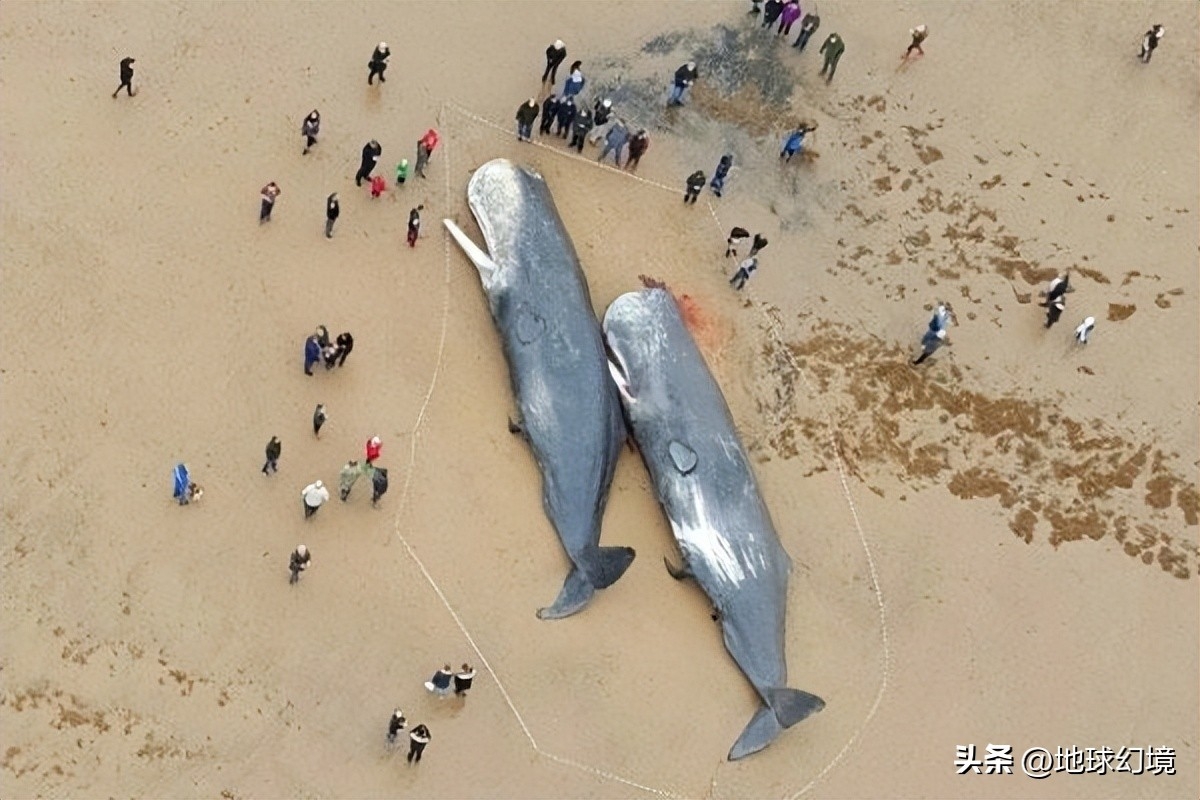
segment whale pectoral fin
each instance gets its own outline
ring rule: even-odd
[[[552,606],[537,610],[537,617],[544,620],[559,619],[570,616],[580,611],[588,604],[595,592],[595,588],[589,581],[584,573],[573,565],[572,569],[567,578],[558,597]]]
[[[664,556],[663,561],[669,575],[676,580],[680,580],[694,578],[694,575],[685,566],[681,567],[677,567],[672,564],[667,557]]]
[[[525,429],[519,422],[515,422],[510,416],[508,419],[508,429],[511,434],[519,435],[523,438],[528,438]]]
[[[611,356],[608,360],[608,366],[610,374],[622,398],[628,403],[634,403],[635,399],[632,393],[632,389],[621,363],[614,361]]]
[[[491,280],[497,270],[497,266],[490,255],[472,241],[452,220],[443,219],[443,223],[464,253],[480,273],[482,279],[485,283]]]

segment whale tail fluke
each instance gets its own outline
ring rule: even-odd
[[[803,691],[783,687],[766,690],[765,695],[769,704],[760,707],[729,752],[728,760],[733,761],[743,758],[765,748],[786,728],[823,709],[825,704],[822,698]]]
[[[585,554],[587,572],[573,565],[560,593],[554,604],[537,612],[539,619],[558,619],[570,616],[582,610],[589,602],[597,589],[606,588],[616,582],[626,571],[637,554],[631,547],[595,547]]]
[[[619,579],[626,571],[634,560],[636,554],[633,548],[619,546],[597,547],[589,570],[592,574],[592,579],[596,588],[601,589],[609,587]]]
[[[589,602],[594,594],[596,588],[588,578],[578,567],[573,566],[553,606],[537,610],[537,618],[545,620],[565,618],[581,611]]]

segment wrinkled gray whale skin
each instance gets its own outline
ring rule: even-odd
[[[674,578],[692,577],[711,600],[722,629],[725,646],[762,701],[759,708],[727,756],[733,761],[765,748],[785,729],[825,707],[821,697],[786,687],[785,624],[790,558],[780,543],[722,393],[684,323],[674,297],[665,289],[649,289],[619,296],[608,308],[603,321],[612,372],[632,431],[682,555],[683,568],[666,567]]]
[[[449,219],[443,223],[477,269],[505,353],[521,420],[520,431],[528,441],[543,477],[543,506],[573,566],[554,605],[537,611],[541,619],[557,619],[575,614],[586,606],[596,590],[611,585],[627,570],[635,555],[630,547],[599,547],[600,526],[615,467],[626,433],[616,389],[609,376],[602,334],[579,261],[543,177],[529,169],[499,158],[478,167],[468,184],[468,202],[485,240],[488,251],[482,250]]]

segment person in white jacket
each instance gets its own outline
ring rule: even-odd
[[[312,484],[308,485],[302,492],[302,498],[304,506],[304,511],[306,519],[312,516],[317,512],[321,505],[330,499],[330,494],[319,479]]]

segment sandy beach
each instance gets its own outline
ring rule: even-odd
[[[759,27],[746,1],[529,3],[7,3],[0,10],[0,268],[3,614],[0,630],[0,794],[6,797],[1191,798],[1200,795],[1200,268],[1200,26],[1194,2],[821,3],[821,26],[804,53]],[[539,472],[525,443],[506,429],[514,407],[507,369],[476,271],[443,232],[444,217],[479,237],[464,196],[473,169],[502,156],[543,174],[584,266],[597,312],[650,277],[686,299],[696,338],[726,396],[793,568],[788,609],[789,685],[823,696],[826,708],[739,763],[724,759],[758,701],[724,648],[704,594],[663,570],[676,546],[635,451],[620,456],[601,541],[638,550],[629,572],[576,617],[545,623],[533,614],[556,597],[569,567],[541,505]],[[605,96],[653,141],[635,176],[596,165],[597,147],[575,156],[558,137],[516,142],[512,115],[539,87],[545,47],[559,37],[584,65],[586,102]],[[306,521],[298,494],[316,478],[330,486],[371,435],[380,435],[392,487],[375,509],[363,483]],[[738,224],[771,240],[744,293],[731,289],[723,239]],[[302,373],[302,343],[318,323],[356,338],[344,368]],[[1026,750],[1112,749],[1084,774],[1023,775]],[[395,706],[433,733],[419,766],[384,746],[387,718]],[[445,662],[471,662],[479,673],[468,699],[433,699],[421,684]],[[909,363],[937,301],[952,304],[951,343],[915,370]],[[684,177],[734,155],[725,195],[683,205]],[[1012,747],[1012,774],[957,774],[957,748]],[[391,186],[394,167],[430,126],[442,136],[425,177]],[[378,139],[389,190],[377,200],[353,181],[363,143]],[[1061,323],[1046,331],[1037,292],[1068,268],[1074,287]],[[780,165],[780,140],[799,119],[819,123],[805,158]],[[701,74],[685,108],[664,107],[672,73],[693,59]],[[171,467],[182,461],[206,492],[185,508],[171,500]],[[832,83],[819,78],[821,41],[836,31],[847,45]],[[381,38],[393,49],[386,85],[367,86],[367,60]],[[288,554],[303,541],[314,561],[297,586],[288,586]],[[1144,31],[1156,22],[1168,30],[1149,65],[1135,58]],[[124,56],[135,56],[135,96],[110,97]],[[1154,750],[1156,769],[1118,770],[1120,749]],[[300,123],[313,107],[322,113],[320,142],[304,156]],[[283,190],[268,224],[258,225],[259,189],[272,180]],[[924,56],[901,62],[910,27],[929,25]],[[263,447],[274,434],[284,445],[277,475],[261,475]],[[323,235],[325,196],[337,190],[342,211],[332,240]],[[407,213],[420,202],[424,229],[416,248],[405,246]],[[1098,321],[1085,348],[1070,333],[1086,315]],[[319,402],[330,414],[318,440],[309,420]]]

